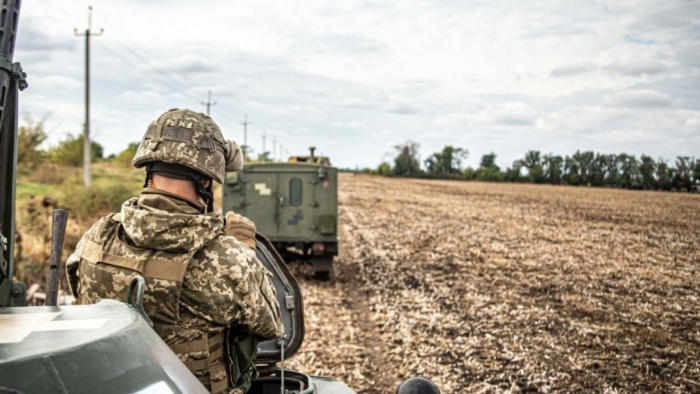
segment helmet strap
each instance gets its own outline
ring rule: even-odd
[[[213,201],[214,199],[212,185],[213,182],[210,179],[208,186],[206,187],[203,186],[201,177],[200,180],[195,181],[197,187],[197,191],[200,197],[205,203],[207,207],[207,213],[213,212]]]

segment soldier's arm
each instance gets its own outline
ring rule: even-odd
[[[280,311],[270,273],[255,256],[255,252],[250,248],[231,236],[223,236],[198,253],[190,263],[183,284],[180,300],[180,306],[200,318],[222,326],[229,326],[243,334],[254,335],[263,339],[280,338],[284,332]]]
[[[255,256],[252,252],[250,254],[246,253],[248,258],[249,270],[248,280],[251,286],[250,297],[246,298],[242,300],[240,319],[236,322],[237,327],[265,339],[272,339],[281,338],[284,334],[284,328],[282,321],[279,304],[277,300],[276,292],[272,280],[272,275]]]
[[[79,275],[78,271],[79,269],[80,257],[83,251],[83,249],[89,236],[96,227],[100,221],[98,221],[85,233],[78,243],[75,250],[68,258],[66,262],[66,274],[70,290],[73,296],[77,299],[79,296],[80,291],[79,286]]]

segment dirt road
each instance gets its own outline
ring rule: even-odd
[[[700,273],[700,195],[564,187],[411,180],[343,175],[340,188],[341,254],[336,262],[337,278],[327,284],[310,281],[306,266],[293,266],[305,292],[306,340],[303,349],[289,364],[305,371],[335,377],[362,393],[392,393],[403,378],[419,374],[433,379],[445,393],[555,392],[668,393],[700,392]]]

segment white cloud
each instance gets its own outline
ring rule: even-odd
[[[468,147],[477,161],[480,152],[495,151],[507,165],[528,149],[557,150],[580,144],[581,148],[623,150],[632,143],[621,137],[630,133],[653,133],[670,137],[662,145],[641,137],[635,147],[652,155],[670,157],[681,151],[700,156],[698,103],[700,44],[698,3],[681,0],[657,0],[602,2],[521,1],[431,2],[409,0],[391,3],[352,0],[337,2],[310,0],[300,4],[267,0],[224,2],[197,2],[174,0],[165,8],[161,2],[61,1],[24,2],[16,56],[29,74],[30,89],[22,93],[22,110],[38,117],[49,111],[59,114],[48,121],[60,123],[59,132],[76,132],[82,123],[83,40],[73,36],[73,27],[84,28],[87,3],[94,5],[93,27],[105,27],[105,34],[93,41],[92,114],[108,153],[121,151],[127,142],[138,139],[144,126],[161,112],[175,106],[202,110],[209,90],[213,92],[212,114],[229,138],[243,139],[241,122],[245,113],[254,124],[248,130],[249,144],[259,150],[262,130],[278,130],[280,141],[293,153],[315,143],[340,166],[374,166],[395,143],[408,139],[422,141],[424,157],[448,142]]]
[[[667,107],[672,104],[671,98],[667,95],[654,90],[633,90],[631,91],[617,93],[606,97],[606,101],[613,105],[617,106],[643,108],[650,108]]]
[[[609,124],[612,124],[629,119],[631,115],[630,109],[605,107],[598,105],[594,106],[572,106],[566,107],[553,111],[546,115],[537,119],[535,123],[538,129],[546,131],[553,131],[558,133],[571,134],[581,132],[588,132],[599,130]]]
[[[616,62],[612,63],[605,66],[603,69],[613,74],[618,74],[620,75],[631,76],[652,75],[660,73],[665,69],[665,66],[660,62],[649,60],[632,60],[634,61]]]
[[[528,126],[533,124],[537,114],[536,110],[524,103],[520,102],[504,102],[506,103],[495,105],[489,105],[472,114],[460,113],[455,113],[437,118],[436,123],[439,125],[458,125],[462,124],[479,125],[490,125],[488,124],[507,126]]]
[[[604,142],[620,144],[621,143],[633,143],[637,144],[641,142],[648,143],[661,142],[665,140],[665,137],[657,132],[638,130],[620,130],[616,129],[616,130],[607,131],[595,134],[589,135],[588,139]]]
[[[700,111],[696,110],[681,110],[675,112],[679,119],[679,123],[696,132],[700,131]]]
[[[28,78],[32,88],[44,90],[49,89],[55,90],[66,89],[73,90],[83,88],[84,82],[71,77],[59,75],[50,75],[48,76],[36,76]]]
[[[23,51],[47,52],[58,51],[71,51],[76,48],[78,42],[74,38],[67,35],[58,36],[50,34],[43,21],[38,18],[32,18],[31,16],[24,20],[23,18],[20,32],[17,38],[17,46]]]
[[[210,72],[215,70],[215,67],[209,62],[204,59],[190,55],[189,55],[168,59],[164,61],[152,61],[143,67],[143,70],[147,72],[162,73],[181,73],[185,74],[196,73]]]
[[[595,69],[593,65],[589,63],[580,63],[578,64],[572,64],[564,65],[556,67],[550,71],[550,76],[557,77],[564,77],[578,75],[589,72]]]
[[[405,115],[409,115],[416,114],[420,112],[420,108],[416,105],[412,103],[405,101],[394,101],[388,105],[387,110],[388,112],[398,114]]]

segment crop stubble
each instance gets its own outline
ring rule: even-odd
[[[407,376],[422,375],[433,379],[445,393],[556,392],[595,392],[626,393],[659,392],[700,392],[700,304],[697,267],[700,262],[700,196],[694,195],[587,188],[394,179],[343,174],[340,179],[340,211],[341,253],[336,262],[336,278],[328,284],[308,279],[308,267],[294,266],[304,291],[307,335],[303,349],[289,364],[307,372],[334,376],[362,393],[390,393]]]

